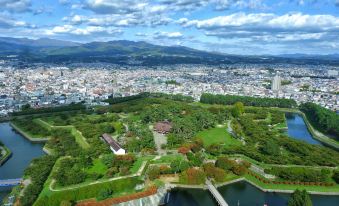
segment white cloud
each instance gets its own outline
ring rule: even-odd
[[[158,39],[162,38],[175,39],[179,39],[183,37],[183,34],[179,32],[165,32],[161,31],[163,32],[155,32],[153,36],[154,36],[154,38]]]
[[[117,35],[122,33],[122,31],[118,29],[109,27],[89,26],[83,28],[79,28],[72,25],[64,25],[62,26],[56,26],[51,29],[48,29],[44,31],[45,35],[58,35],[62,34],[75,35],[85,35],[102,34],[106,34]]]
[[[331,15],[308,15],[300,13],[288,14],[278,16],[272,13],[257,13],[251,14],[239,13],[235,13],[227,16],[221,16],[205,20],[192,20],[182,19],[178,21],[184,26],[194,26],[199,29],[210,30],[224,30],[228,29],[239,30],[247,30],[254,31],[263,30],[267,31],[288,30],[315,30],[319,31],[334,30],[338,31],[339,25],[339,18]]]
[[[0,0],[0,11],[4,11],[15,12],[19,13],[24,12],[30,11],[31,3],[31,1],[29,0]]]
[[[17,20],[10,17],[6,15],[0,15],[0,28],[5,28],[22,27],[32,27],[35,25],[31,25],[24,21]]]

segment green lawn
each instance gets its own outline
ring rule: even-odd
[[[172,155],[167,155],[163,156],[159,159],[151,162],[155,164],[158,163],[169,163],[173,162],[173,161],[178,159],[179,160],[183,160],[184,158],[184,156],[180,154],[170,154]]]
[[[229,146],[240,145],[241,143],[240,141],[234,138],[227,132],[226,127],[217,127],[215,128],[214,128],[202,131],[197,134],[197,137],[202,139],[205,147],[215,143],[221,143],[228,147]]]
[[[143,156],[145,157],[140,157],[135,161],[133,165],[130,169],[130,172],[133,174],[137,173],[140,168],[141,167],[143,162],[146,161],[150,160],[154,158],[154,156]]]
[[[33,119],[33,121],[42,127],[48,130],[51,130],[51,125],[44,121],[40,119]]]
[[[71,126],[71,132],[73,136],[74,136],[76,141],[81,147],[85,149],[90,147],[90,146],[87,142],[84,136],[73,126]]]

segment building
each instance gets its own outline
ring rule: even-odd
[[[338,71],[336,70],[328,70],[328,76],[338,76]]]
[[[154,125],[154,131],[155,131],[162,134],[166,134],[170,132],[172,128],[172,124],[169,121],[165,120],[166,121],[159,122]]]
[[[271,89],[274,91],[280,91],[281,89],[281,78],[277,73],[276,75],[273,79],[272,81],[272,85]]]
[[[106,143],[110,145],[110,148],[114,154],[118,155],[122,155],[126,154],[126,151],[122,148],[120,144],[112,138],[112,136],[106,133],[101,136],[102,140],[106,142]]]

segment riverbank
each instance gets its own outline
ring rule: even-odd
[[[0,153],[4,154],[1,156],[0,162],[0,166],[2,166],[12,155],[12,153],[9,148],[8,148],[4,145],[2,146],[0,146]]]
[[[326,145],[334,149],[339,150],[339,143],[334,140],[321,132],[315,129],[308,120],[305,114],[301,111],[297,109],[281,108],[274,108],[276,109],[283,112],[290,113],[295,113],[301,115],[306,125],[308,130],[311,134],[313,139],[317,140]]]
[[[27,138],[26,138],[20,133],[11,126],[9,122],[0,123],[0,141],[11,151],[12,155],[7,160],[0,168],[0,180],[10,179],[14,179],[18,178],[23,177],[25,168],[30,165],[32,160],[46,154],[42,150],[43,145],[39,143],[33,142]],[[10,196],[14,194],[20,194],[18,193],[11,193],[13,187],[2,187],[0,191],[0,206],[3,200],[6,202],[6,197]],[[17,186],[16,188],[21,189],[21,186]]]
[[[260,190],[264,192],[277,193],[284,193],[289,194],[293,193],[296,189],[306,189],[309,194],[315,195],[319,195],[338,196],[339,192],[326,192],[309,190],[306,188],[300,188],[300,186],[295,186],[295,188],[291,189],[279,189],[265,188],[259,185],[245,177],[239,177],[239,178],[224,182],[220,183],[216,183],[215,186],[218,188],[228,185],[243,181],[244,181],[252,185]],[[182,188],[187,189],[198,189],[207,190],[206,185],[187,185],[183,184],[167,183],[166,185],[166,189]]]
[[[44,142],[48,141],[48,138],[35,138],[28,134],[22,130],[12,122],[10,122],[10,126],[17,132],[27,139],[32,142],[40,143],[44,143]]]

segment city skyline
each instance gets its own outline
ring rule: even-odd
[[[280,1],[252,0],[179,0],[172,1],[164,0],[155,1],[149,0],[136,1],[132,0],[123,1],[101,0],[86,0],[81,1],[59,0],[36,1],[32,0],[0,0],[0,28],[1,36],[35,38],[49,38],[81,42],[121,40],[146,41],[150,43],[169,46],[174,45],[181,45],[203,50],[234,54],[271,54],[275,55],[299,53],[312,54],[329,54],[338,53],[339,43],[338,37],[339,19],[338,15],[339,7],[338,0],[315,1],[303,0]]]

